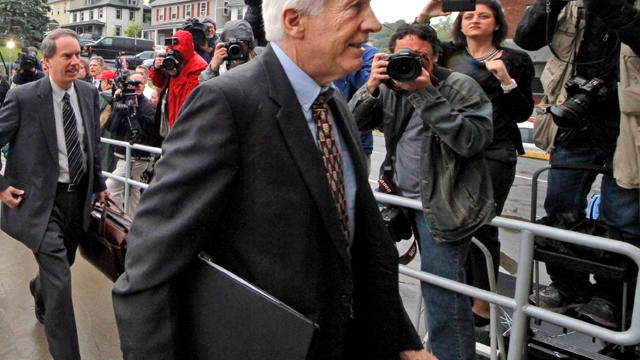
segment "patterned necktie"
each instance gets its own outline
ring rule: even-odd
[[[78,184],[83,173],[83,164],[76,119],[73,109],[70,103],[69,95],[66,91],[63,97],[63,126],[69,166],[69,174],[71,179],[71,183]]]
[[[348,216],[347,211],[343,173],[342,160],[328,116],[328,109],[323,95],[321,93],[311,106],[313,118],[316,124],[318,145],[324,163],[326,174],[337,209],[341,225],[341,229],[347,242],[349,238]]]

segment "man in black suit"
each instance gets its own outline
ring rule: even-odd
[[[216,263],[250,281],[319,324],[317,345],[308,358],[325,360],[352,359],[429,359],[403,307],[398,288],[398,254],[383,224],[368,181],[365,160],[358,141],[356,126],[343,98],[329,87],[331,82],[362,66],[363,45],[368,41],[368,34],[381,28],[367,0],[354,3],[341,0],[298,0],[300,9],[288,7],[285,0],[264,1],[266,30],[271,43],[261,56],[197,87],[184,104],[177,122],[163,144],[164,153],[156,168],[156,176],[141,199],[130,236],[125,271],[114,286],[113,299],[124,359],[184,359],[186,350],[180,339],[190,334],[178,331],[180,312],[176,299],[184,295],[177,289],[201,250],[208,252]],[[328,140],[337,142],[338,152],[326,153]]]
[[[10,90],[0,111],[0,144],[11,144],[4,176],[0,176],[0,198],[2,205],[1,227],[6,233],[22,242],[33,251],[39,266],[39,272],[29,285],[36,302],[36,318],[44,324],[50,351],[54,359],[80,359],[80,355],[72,301],[70,267],[74,261],[78,242],[88,229],[92,194],[98,194],[99,201],[104,201],[107,191],[100,167],[98,127],[99,117],[98,93],[93,85],[80,80],[75,81],[80,66],[80,47],[76,33],[66,28],[49,32],[42,43],[44,63],[49,70],[49,76]]]

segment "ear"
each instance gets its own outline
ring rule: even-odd
[[[284,33],[290,37],[298,39],[303,38],[305,30],[305,25],[304,16],[297,10],[288,8],[284,11],[282,16],[283,22]]]

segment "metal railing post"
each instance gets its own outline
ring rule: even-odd
[[[519,260],[517,270],[516,282],[514,299],[516,305],[513,314],[513,320],[510,337],[508,355],[508,360],[515,360],[526,359],[526,341],[528,324],[529,324],[528,318],[524,310],[528,303],[528,299],[530,288],[530,281],[532,274],[532,264],[534,249],[534,237],[532,232],[525,230],[521,232],[521,239]]]

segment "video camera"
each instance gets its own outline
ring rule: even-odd
[[[17,62],[19,66],[19,69],[25,71],[30,71],[34,69],[34,68],[38,68],[39,64],[36,54],[28,52],[19,52]]]
[[[116,112],[126,116],[130,128],[129,141],[131,144],[140,143],[142,140],[141,127],[137,119],[137,109],[138,107],[136,99],[136,87],[142,83],[138,80],[127,80],[121,76],[116,81],[118,87],[123,91],[114,97],[113,108]]]

